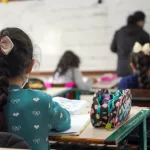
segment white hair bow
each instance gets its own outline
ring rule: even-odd
[[[133,48],[133,52],[136,53],[142,52],[146,55],[150,55],[150,43],[147,43],[142,46],[139,42],[136,42]]]

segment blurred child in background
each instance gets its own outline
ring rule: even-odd
[[[78,88],[82,89],[83,90],[87,90],[91,89],[93,84],[93,80],[88,78],[83,78],[82,74],[79,68],[80,66],[80,58],[75,54],[71,51],[66,51],[62,56],[60,60],[54,73],[54,75],[50,82],[55,83],[61,84],[62,83],[74,82]]]

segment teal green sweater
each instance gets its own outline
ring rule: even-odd
[[[70,128],[71,121],[70,118],[70,114],[57,103],[52,101],[52,97],[49,95],[40,91],[33,90],[27,89],[28,90],[23,89],[16,85],[11,85],[9,88],[9,97],[8,102],[4,108],[4,109],[6,120],[8,124],[8,132],[10,132],[20,136],[24,138],[24,140],[28,143],[32,150],[48,150],[49,148],[48,140],[48,136],[51,130],[53,129],[57,131],[62,131],[66,130]]]

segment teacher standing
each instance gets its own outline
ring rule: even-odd
[[[145,19],[146,17],[144,13],[140,11],[138,11],[131,15],[129,16],[127,20],[127,25],[123,27],[117,31],[116,32],[113,39],[111,46],[111,51],[115,53],[117,53],[118,57],[117,68],[117,74],[122,77],[130,75],[132,72],[129,63],[130,58],[130,54],[132,51],[133,46],[136,41],[142,44],[142,45],[149,42],[150,41],[149,36],[149,35],[143,28],[145,23]]]

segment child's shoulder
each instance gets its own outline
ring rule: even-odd
[[[30,99],[36,99],[34,100],[39,99],[43,102],[41,103],[49,103],[52,99],[52,97],[43,91],[38,90],[26,89],[22,89],[22,94],[20,95],[28,95],[26,96]]]
[[[134,74],[127,76],[123,78],[122,79],[119,84],[119,88],[122,89],[123,89],[127,88],[125,89],[130,88],[138,88],[138,79],[137,74]]]
[[[35,95],[44,99],[46,99],[53,98],[45,92],[44,91],[36,90],[29,89],[28,92],[32,94],[33,95]]]

